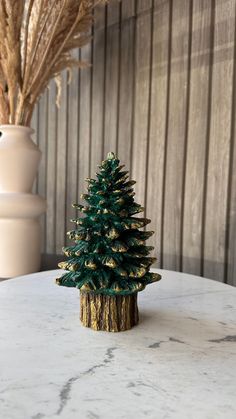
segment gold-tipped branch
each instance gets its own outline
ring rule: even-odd
[[[95,270],[97,267],[96,263],[90,260],[86,260],[88,261],[85,261],[85,267],[89,269]]]
[[[120,234],[119,231],[114,228],[112,228],[106,233],[106,237],[112,240],[113,240],[119,237]]]
[[[117,266],[117,262],[113,259],[115,258],[110,257],[106,257],[104,260],[103,265],[104,265],[111,268],[115,268]]]
[[[128,249],[128,247],[124,244],[120,242],[114,242],[111,247],[112,251],[117,252],[118,252],[122,253],[127,251]]]
[[[139,278],[143,277],[146,273],[147,272],[145,268],[141,267],[142,268],[136,268],[138,269],[134,270],[129,273],[129,277],[134,278]]]

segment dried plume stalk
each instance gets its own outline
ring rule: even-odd
[[[59,86],[61,70],[81,67],[86,64],[76,59],[70,54],[72,50],[83,46],[90,41],[90,30],[93,23],[92,12],[93,8],[100,3],[105,3],[107,0],[0,0],[0,124],[6,124],[29,125],[31,120],[34,106],[40,96],[49,83],[50,79],[54,78]]]

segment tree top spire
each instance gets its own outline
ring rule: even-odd
[[[107,156],[107,160],[117,159],[116,158],[116,157],[114,152],[108,152]]]

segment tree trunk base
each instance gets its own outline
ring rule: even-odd
[[[137,324],[139,319],[138,314],[137,297],[137,293],[129,295],[123,296],[122,295],[112,296],[100,294],[96,294],[87,292],[80,292],[80,320],[84,326],[92,328],[93,330],[113,332],[125,331],[130,329]]]

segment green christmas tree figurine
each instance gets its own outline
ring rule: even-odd
[[[155,232],[142,231],[138,230],[151,222],[145,218],[137,218],[135,215],[145,210],[134,201],[133,181],[128,181],[128,171],[122,171],[124,166],[119,166],[119,161],[113,153],[108,153],[107,160],[103,161],[96,179],[88,179],[88,194],[81,195],[88,205],[72,205],[85,215],[72,221],[76,224],[76,229],[68,232],[69,238],[75,241],[74,246],[64,248],[63,251],[68,258],[66,262],[59,263],[59,267],[68,271],[56,280],[57,284],[80,289],[81,320],[83,325],[97,330],[116,331],[126,330],[138,323],[137,293],[144,289],[146,285],[161,279],[160,275],[149,272],[150,266],[156,259],[148,256],[153,248],[145,245],[145,241]]]

